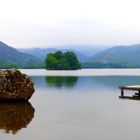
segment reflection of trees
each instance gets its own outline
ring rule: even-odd
[[[47,85],[50,86],[60,87],[64,86],[68,87],[72,87],[77,83],[78,77],[70,76],[72,77],[61,76],[63,77],[59,76],[49,76],[45,78],[46,80]]]
[[[12,134],[16,134],[20,129],[24,128],[29,124],[32,119],[33,119],[35,110],[34,109],[30,103],[28,102],[17,103],[13,102],[7,103],[9,102],[4,102],[0,103],[0,129],[4,129],[6,133],[10,133],[11,132]]]

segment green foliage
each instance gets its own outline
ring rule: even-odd
[[[0,69],[13,68],[19,68],[17,67],[19,66],[11,61],[7,61],[9,62],[5,63],[4,62],[0,60]]]
[[[66,61],[69,65],[70,69],[75,70],[76,69],[80,69],[80,67],[81,67],[79,62],[78,61],[77,57],[76,56],[73,52],[68,52],[70,51],[64,53],[64,54]]]
[[[77,57],[74,52],[70,51],[68,51],[64,53],[60,52],[62,51],[57,51],[54,53],[49,53],[46,58],[46,60],[45,58],[46,69],[53,70],[73,70],[80,69],[81,67],[81,66],[77,58]]]
[[[21,66],[23,65],[16,64],[11,60],[10,60],[6,63],[1,60],[0,61],[0,69],[5,69],[18,68],[23,68],[27,69],[34,68],[32,69],[41,68],[45,68],[45,64],[40,62],[41,63],[32,64],[28,64],[25,66]]]
[[[119,63],[121,64],[115,63],[108,63],[94,62],[86,62],[88,63],[83,63],[82,66],[82,68],[140,68],[140,65],[134,65],[127,63],[123,64],[125,63]]]

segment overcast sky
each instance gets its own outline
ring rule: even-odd
[[[84,44],[93,45],[106,45],[135,44],[140,43],[140,0],[0,0],[0,40],[14,47],[24,47],[45,46],[47,47],[59,45],[66,45],[77,44],[86,45]]]

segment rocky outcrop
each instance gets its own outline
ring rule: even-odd
[[[0,71],[0,100],[26,100],[30,99],[32,95],[34,92],[34,85],[30,78],[26,75],[21,73],[19,70],[15,69],[11,69],[11,70]]]

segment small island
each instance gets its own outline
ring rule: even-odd
[[[55,53],[49,53],[45,59],[46,69],[51,70],[74,70],[81,69],[81,65],[77,58],[76,54],[74,52],[70,51],[64,52],[64,53],[60,51],[56,51]]]

